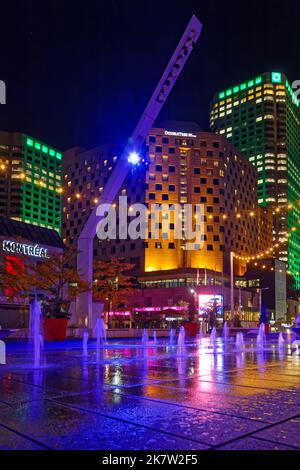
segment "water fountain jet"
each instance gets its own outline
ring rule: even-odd
[[[88,355],[88,343],[89,335],[87,331],[86,330],[83,334],[83,341],[82,345],[83,349],[83,357],[87,357]]]
[[[41,310],[41,306],[36,296],[30,305],[30,328],[29,332],[30,338],[33,342],[34,356],[34,368],[38,368],[40,367],[42,348],[43,350],[43,338],[41,330],[41,316],[42,318]]]
[[[153,340],[154,344],[157,344],[157,334],[155,330],[153,333]]]
[[[229,333],[229,329],[226,321],[224,322],[223,331],[223,338],[225,342],[228,340]]]
[[[216,329],[217,328],[213,327],[211,332],[210,339],[214,344],[216,341],[216,333],[217,335],[216,330]]]
[[[142,342],[144,346],[146,346],[148,342],[149,337],[147,329],[144,328],[143,330],[142,337]]]
[[[244,339],[243,334],[242,332],[238,332],[236,336],[236,344],[235,342],[237,350],[241,351],[243,349],[244,345]]]
[[[257,338],[256,343],[257,341],[257,346],[259,349],[263,349],[264,348],[265,340],[265,327],[264,323],[261,323],[259,327],[258,334],[257,333]]]
[[[174,343],[175,335],[175,331],[172,327],[170,330],[169,337],[169,341],[170,345],[173,345]]]
[[[178,338],[177,345],[178,346],[177,353],[182,355],[183,351],[184,353],[185,343],[185,330],[183,326],[181,326],[179,332]]]
[[[98,363],[100,362],[101,354],[101,350],[103,353],[103,347],[106,341],[106,330],[104,321],[100,318],[101,319],[97,319],[94,330],[94,334],[96,337],[96,362]]]
[[[278,338],[278,348],[279,350],[283,350],[284,348],[284,342],[285,344],[282,332],[280,332]]]

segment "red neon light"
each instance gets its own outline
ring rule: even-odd
[[[19,270],[24,271],[24,260],[21,258],[11,256],[7,256],[6,258],[6,262],[5,267],[7,274],[12,275],[17,275],[17,274]],[[9,297],[16,293],[17,293],[18,289],[16,287],[12,288],[13,287],[7,287],[5,290],[5,295]]]

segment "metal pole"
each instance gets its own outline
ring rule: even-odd
[[[94,207],[78,239],[78,245],[77,268],[83,279],[87,281],[92,285],[93,277],[93,240],[96,236],[98,223],[103,219],[103,215],[99,215],[98,209],[103,204],[112,204],[118,194],[131,166],[128,157],[131,151],[139,152],[147,135],[160,112],[166,100],[177,80],[199,37],[202,29],[202,25],[198,19],[193,15],[159,82],[152,95],[142,115],[116,165],[109,179],[106,184],[98,205]],[[91,329],[93,321],[93,313],[92,290],[79,295],[78,316],[79,322],[86,321]]]
[[[234,314],[234,264],[233,266],[234,254],[232,250],[230,253],[230,303],[231,319],[233,318]]]
[[[239,287],[239,315],[241,315],[241,306],[242,308],[241,301],[241,287]]]

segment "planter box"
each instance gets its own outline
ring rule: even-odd
[[[196,337],[198,332],[198,326],[197,322],[188,322],[184,324],[184,326],[185,332],[188,337]]]
[[[47,318],[43,321],[43,325],[44,337],[45,341],[62,341],[66,339],[67,328],[68,324],[68,319],[52,318]]]

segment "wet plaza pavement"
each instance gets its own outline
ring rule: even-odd
[[[150,340],[146,348],[138,341],[110,341],[101,354],[100,362],[96,363],[95,342],[89,341],[89,358],[82,357],[81,341],[71,341],[47,344],[43,354],[42,366],[34,370],[32,352],[24,342],[8,343],[7,366],[0,366],[0,449],[115,450],[185,450],[228,449],[287,450],[300,449],[300,357],[291,355],[291,349],[286,345],[284,351],[278,351],[276,338],[271,337],[263,350],[257,349],[255,340],[247,340],[242,351],[237,351],[233,340],[224,343],[219,337],[214,346],[208,338],[186,344],[184,351],[177,352],[177,346],[171,346],[165,341],[155,344]]]

